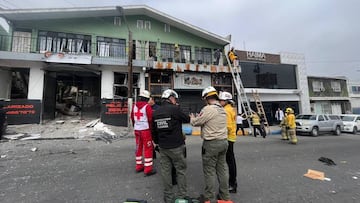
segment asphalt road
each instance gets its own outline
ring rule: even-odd
[[[110,144],[99,141],[66,140],[16,141],[0,143],[0,202],[6,203],[33,202],[114,202],[121,203],[127,198],[145,199],[150,203],[162,203],[162,188],[160,174],[144,178],[143,174],[134,172],[134,137],[116,140]],[[360,135],[342,134],[341,136],[323,135],[318,137],[300,136],[298,145],[292,145],[280,140],[280,135],[270,135],[266,139],[247,136],[239,137],[235,147],[238,170],[238,193],[231,195],[233,202],[340,202],[360,202]],[[187,179],[189,196],[195,197],[202,193],[204,188],[201,158],[201,138],[196,136],[187,137],[188,161]],[[312,180],[303,176],[310,169],[322,171],[331,181]],[[328,166],[317,160],[321,157],[331,158],[337,165],[333,166]],[[159,160],[155,160],[156,166],[159,170]],[[30,150],[36,147],[36,151]]]

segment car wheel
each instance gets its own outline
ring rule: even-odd
[[[355,134],[357,134],[357,130],[358,130],[356,126],[353,128],[353,129],[352,133]]]
[[[341,134],[341,130],[340,126],[336,126],[336,128],[334,132],[334,135],[338,135],[337,136]]]
[[[319,131],[318,128],[319,127],[313,127],[312,132],[311,130],[311,135],[315,137],[318,136]]]

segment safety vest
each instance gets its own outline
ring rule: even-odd
[[[140,110],[135,104],[134,107],[133,113],[134,115],[134,130],[145,130],[149,129],[149,125],[146,111],[146,107],[149,105],[145,104]]]

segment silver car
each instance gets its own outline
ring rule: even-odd
[[[320,132],[332,132],[336,135],[340,135],[344,125],[340,117],[340,116],[335,115],[315,114],[300,114],[296,116],[296,132],[299,134],[303,133],[307,133],[313,136],[318,136]]]
[[[357,133],[360,128],[360,115],[356,114],[344,114],[340,116],[344,124],[344,127],[343,132],[349,132],[354,134],[358,134]]]

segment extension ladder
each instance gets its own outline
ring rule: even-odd
[[[225,54],[230,71],[232,75],[233,81],[236,88],[237,93],[238,107],[238,113],[242,112],[243,113],[244,113],[248,122],[250,130],[251,128],[252,130],[251,119],[252,111],[249,100],[245,92],[245,89],[241,80],[240,74],[241,70],[241,67],[239,63],[235,67],[233,64],[232,65],[228,56],[228,51],[227,53],[225,49]],[[243,109],[242,110],[242,111],[239,110]]]
[[[257,111],[258,112],[262,115],[263,115],[264,121],[264,125],[268,134],[269,131],[270,130],[268,121],[266,115],[263,105],[260,99],[260,97],[257,91],[253,90],[252,92],[254,100],[256,105]]]

